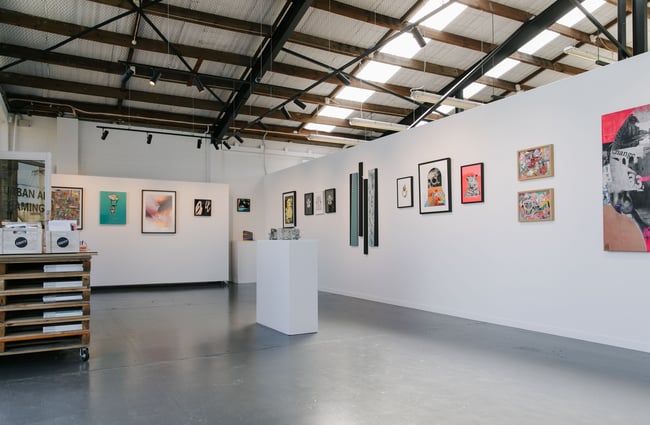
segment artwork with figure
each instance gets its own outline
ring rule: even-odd
[[[282,193],[284,194],[282,195],[283,203],[283,228],[291,228],[296,226],[296,191]]]
[[[602,116],[602,173],[604,249],[608,251],[650,251],[650,104],[608,114]]]
[[[452,210],[451,201],[450,157],[449,158],[419,164],[419,181],[420,203],[420,214],[442,212],[448,212]]]
[[[142,190],[142,233],[176,233],[176,191]]]
[[[111,224],[122,225],[126,224],[126,206],[127,194],[126,192],[104,191],[100,191],[100,224]]]
[[[475,164],[464,165],[460,167],[461,173],[461,203],[465,204],[468,203],[478,203],[484,201],[484,188],[483,163],[477,163]]]

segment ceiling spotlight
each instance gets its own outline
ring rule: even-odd
[[[202,139],[198,138],[200,139],[197,139],[196,149],[197,147],[197,149],[201,149],[202,143]]]
[[[295,99],[294,98],[293,103],[301,109],[304,110],[306,109],[306,104],[299,100],[299,99]]]
[[[231,146],[227,143],[228,142],[224,140],[222,143],[229,151],[231,148]]]
[[[205,88],[198,76],[194,76],[193,81],[194,79],[194,83],[198,91],[200,92],[204,91]]]
[[[109,133],[110,132],[106,129],[104,129],[101,135],[101,140],[106,140],[107,137]]]
[[[149,85],[153,86],[151,87],[155,86],[161,76],[161,72],[157,70],[153,70],[151,79],[149,81]]]
[[[242,144],[244,143],[244,141],[242,137],[238,134],[235,133],[233,136],[234,138]]]
[[[256,123],[260,128],[264,130],[268,130],[268,127],[261,121],[257,121]]]
[[[291,120],[292,118],[291,114],[290,113],[285,106],[282,106],[281,109],[282,114],[284,115],[287,120]]]
[[[351,83],[347,76],[345,75],[341,72],[337,72],[335,75],[337,79],[339,79],[344,85],[349,86]]]
[[[420,48],[424,48],[427,44],[426,41],[422,35],[417,27],[412,27],[414,28],[410,31],[416,41],[420,47]]]
[[[147,144],[151,144],[152,140],[152,134],[148,133],[147,135],[146,142]]]
[[[135,71],[134,67],[129,66],[125,71],[120,78],[121,83],[124,84],[130,79],[135,72]]]

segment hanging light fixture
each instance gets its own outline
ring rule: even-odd
[[[106,129],[104,129],[101,136],[101,140],[106,140],[107,137],[109,133],[110,132]]]
[[[125,71],[120,78],[121,83],[124,84],[133,76],[135,72],[135,68],[130,66],[125,70]]]
[[[345,75],[341,72],[337,72],[335,75],[337,79],[343,83],[344,85],[349,86],[351,83],[347,76]]]
[[[416,41],[420,48],[424,48],[426,45],[426,41],[420,32],[417,26],[411,30],[411,33]]]
[[[397,123],[389,122],[360,118],[352,118],[348,121],[351,126],[368,128],[391,131],[404,131],[410,127],[407,125]]]
[[[153,87],[154,86],[155,86],[161,76],[161,72],[158,70],[154,69],[152,73],[152,76],[150,80],[149,81],[149,85]]]
[[[198,138],[200,139],[197,139],[197,143],[196,147],[197,149],[201,149],[202,143],[202,139]]]
[[[287,120],[291,120],[292,118],[291,114],[290,113],[286,107],[287,106],[282,106],[281,109],[282,114],[284,115]]]
[[[238,134],[236,132],[233,136],[238,142],[239,140],[239,143],[243,144],[244,142],[243,138]]]
[[[293,103],[301,109],[304,110],[306,109],[306,104],[299,100],[299,99],[295,99],[294,98]]]
[[[152,134],[148,133],[147,135],[146,142],[147,144],[151,144],[152,140]]]
[[[194,76],[193,81],[194,79],[194,83],[198,91],[200,92],[204,91],[205,88],[203,84],[198,76]]]

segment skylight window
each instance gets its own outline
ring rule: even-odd
[[[556,38],[559,34],[549,30],[544,30],[527,43],[522,46],[519,51],[523,53],[532,55],[544,46]]]
[[[452,106],[441,104],[441,106],[440,104],[436,110],[436,111],[445,114],[449,114],[455,110],[456,109]]]
[[[316,123],[310,122],[312,123],[307,123],[304,128],[310,130],[326,132],[332,132],[335,128],[335,126],[331,125],[322,124]]]
[[[365,80],[383,83],[387,82],[400,68],[400,67],[393,65],[386,64],[374,61],[369,61],[356,75],[356,77]]]
[[[463,98],[468,99],[472,97],[482,90],[482,89],[486,87],[484,84],[474,82],[469,85],[464,89],[463,90]]]
[[[494,78],[498,78],[500,77],[512,69],[517,65],[521,63],[515,59],[506,58],[495,66],[485,73],[486,76]]]
[[[468,7],[457,2],[446,7],[442,10],[421,23],[421,25],[440,31],[441,31],[462,13],[466,8]],[[448,1],[435,0],[431,0],[423,6],[413,17],[409,19],[409,22],[415,22],[422,18],[422,17],[438,8]]]
[[[324,106],[318,113],[319,116],[323,116],[341,119],[345,119],[354,111],[351,109],[332,106]]]
[[[385,45],[385,46],[379,50],[383,53],[390,54],[410,59],[418,53],[421,49],[421,48],[411,33],[403,33]],[[425,43],[430,40],[425,38]]]
[[[336,94],[335,98],[340,99],[354,101],[362,103],[372,96],[375,92],[371,90],[352,87],[346,86]]]
[[[569,27],[573,26],[580,21],[585,17],[581,10],[576,7],[569,12],[557,21],[558,24],[564,25]],[[589,13],[593,12],[605,3],[603,0],[586,0],[581,4]]]

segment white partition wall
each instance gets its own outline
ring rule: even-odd
[[[650,351],[650,315],[650,279],[647,275],[650,254],[603,252],[601,169],[601,115],[650,103],[650,90],[643,80],[650,63],[650,55],[646,54],[478,108],[267,176],[265,180],[266,228],[281,227],[281,193],[297,190],[299,227],[303,238],[319,240],[319,286],[325,291],[640,350]],[[360,161],[366,169],[379,168],[379,246],[364,256],[361,247],[349,247],[349,202],[348,175],[357,170]],[[452,212],[420,215],[418,205],[418,163],[451,157]],[[516,150],[553,143],[555,150],[555,177],[521,182],[517,180]],[[555,221],[540,223],[519,223],[517,217],[517,191],[552,187],[555,191]],[[460,204],[460,165],[477,162],[485,163],[485,202],[480,204]],[[337,211],[333,214],[304,216],[303,194],[336,187]],[[415,207],[396,208],[396,178],[414,176]]]

